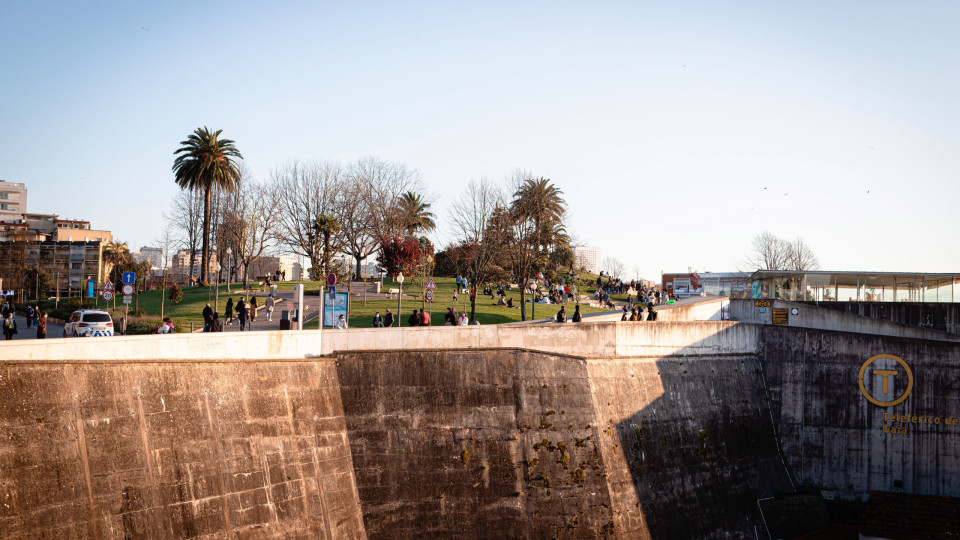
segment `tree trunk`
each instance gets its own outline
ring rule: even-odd
[[[362,258],[355,254],[356,267],[355,278],[358,281],[362,281],[363,279],[361,271],[361,264]]]
[[[248,290],[248,285],[249,269],[250,263],[248,262],[243,264],[244,269],[243,270],[243,278],[244,290]]]
[[[204,208],[203,233],[200,276],[200,285],[207,286],[207,272],[209,260],[209,231],[210,209],[211,194],[212,190],[211,186],[207,186],[205,191]]]
[[[526,322],[526,318],[525,299],[526,297],[525,292],[525,283],[521,284],[520,297],[521,320]]]

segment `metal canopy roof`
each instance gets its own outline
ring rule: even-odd
[[[855,287],[859,285],[875,286],[914,285],[924,284],[933,285],[940,283],[960,282],[960,273],[928,273],[853,271],[798,271],[758,270],[751,275],[751,280],[806,278],[807,286],[822,286],[833,285]]]

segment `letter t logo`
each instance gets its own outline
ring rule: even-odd
[[[873,374],[883,376],[882,383],[882,391],[885,396],[888,392],[888,382],[892,376],[896,376],[899,372],[896,370],[873,370]]]

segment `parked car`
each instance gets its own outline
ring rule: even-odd
[[[86,337],[109,336],[113,336],[113,323],[109,313],[101,310],[78,310],[71,315],[64,326],[64,337]]]

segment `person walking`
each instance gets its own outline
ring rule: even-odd
[[[384,324],[381,316],[379,311],[377,311],[374,316],[373,319],[373,327],[378,328],[382,328]]]
[[[37,320],[37,339],[45,339],[47,331],[47,317],[46,313],[41,313]]]
[[[219,318],[219,314],[214,311],[211,326],[211,332],[223,332],[224,328],[223,327],[223,321]]]
[[[245,331],[246,325],[248,318],[248,313],[246,307],[241,300],[238,304],[237,309],[237,317],[239,321],[240,331]]]
[[[267,298],[264,303],[266,313],[268,318],[268,322],[272,322],[272,316],[275,304],[275,301],[271,293]]]
[[[394,323],[394,316],[390,310],[386,309],[385,313],[383,326],[387,328],[392,327]]]
[[[582,321],[582,317],[579,304],[577,304],[575,308],[575,312],[572,317],[572,322],[574,323],[578,323]]]
[[[256,319],[257,315],[257,311],[258,305],[256,296],[253,296],[250,301],[249,308],[249,313],[250,317],[249,318],[251,325]]]
[[[26,309],[26,325],[27,329],[30,329],[33,321],[33,317],[34,313],[33,308],[32,306],[28,305]]]
[[[234,307],[234,303],[232,298],[229,298],[226,305],[225,310],[225,317],[227,325],[231,325],[233,321]]]
[[[213,311],[211,307],[209,302],[208,302],[202,312],[202,314],[204,321],[204,325],[203,332],[209,332],[210,328],[213,318]]]
[[[3,323],[3,332],[6,340],[12,340],[14,335],[18,333],[17,331],[17,327],[12,310],[6,317]]]
[[[411,314],[408,318],[408,326],[415,327],[420,325],[420,318],[416,309],[414,309]]]

